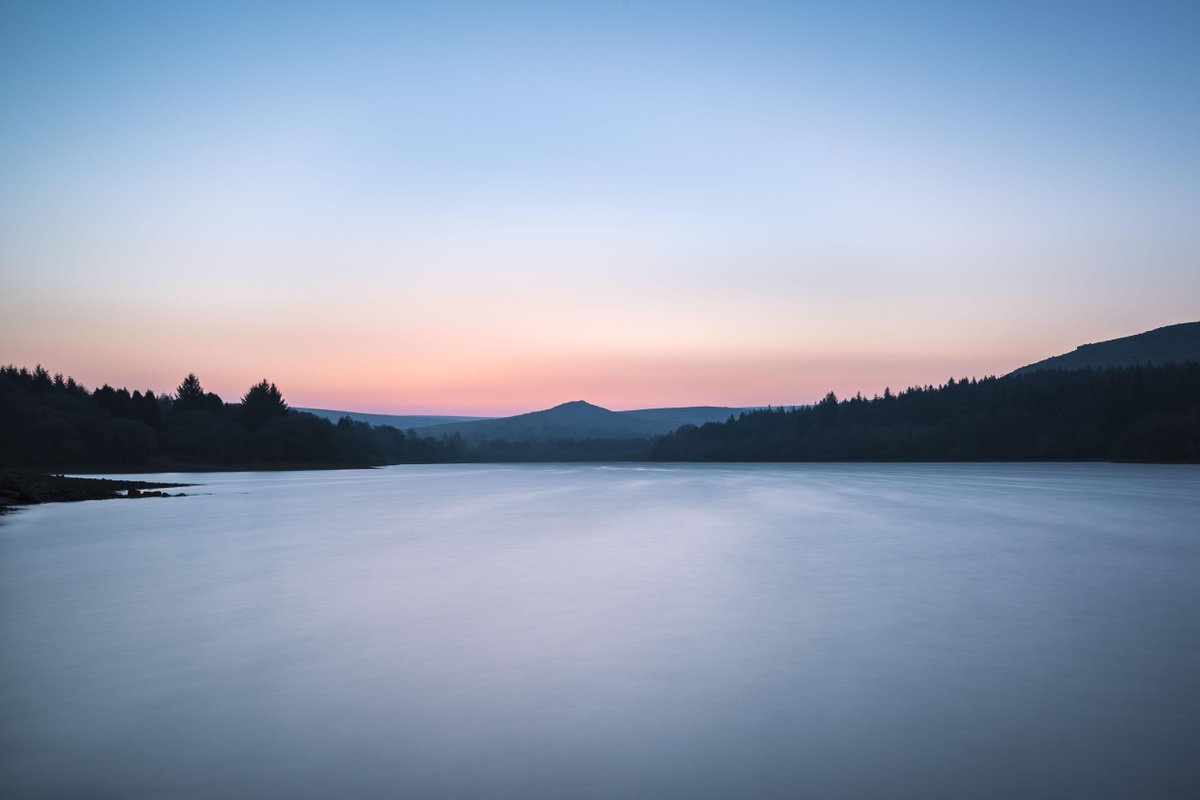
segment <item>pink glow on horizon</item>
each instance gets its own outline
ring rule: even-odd
[[[1121,336],[1176,321],[1149,310],[1126,309],[1112,321],[1079,326],[1051,316],[999,338],[993,334],[998,324],[989,308],[908,319],[904,308],[858,301],[860,315],[829,315],[814,307],[799,321],[770,306],[756,319],[749,301],[737,297],[724,316],[709,310],[693,319],[670,305],[656,315],[632,303],[620,308],[616,327],[607,327],[587,306],[575,306],[577,320],[557,306],[527,306],[508,323],[491,315],[478,298],[463,300],[461,313],[439,320],[430,315],[389,316],[374,298],[351,310],[305,303],[267,307],[258,313],[208,302],[190,307],[129,306],[97,310],[96,304],[59,304],[34,312],[24,305],[3,321],[7,333],[0,341],[0,362],[59,371],[93,388],[104,383],[170,394],[188,372],[195,372],[207,389],[234,403],[262,377],[277,383],[290,405],[376,413],[499,416],[538,410],[572,400],[584,400],[614,410],[705,405],[738,407],[813,403],[831,389],[842,397],[944,382],[948,378],[1000,376],[1024,364],[1073,349],[1077,344]],[[875,320],[871,328],[857,322],[861,317]]]
[[[949,378],[976,377],[1007,372],[1012,366],[980,372],[971,369],[971,358],[943,359],[909,358],[874,364],[860,361],[820,365],[752,363],[742,365],[714,363],[665,367],[655,364],[627,365],[619,369],[546,369],[512,374],[512,383],[459,383],[452,386],[391,391],[364,388],[358,392],[314,388],[295,390],[293,405],[361,411],[370,413],[504,416],[543,409],[576,399],[614,410],[663,407],[706,406],[755,407],[814,403],[831,390],[843,398],[858,392],[871,396],[888,387],[895,391],[915,385],[940,384]],[[407,394],[407,400],[397,403],[393,398]]]
[[[1001,374],[1044,353],[978,358],[963,355],[919,356],[908,354],[868,357],[860,355],[839,356],[787,355],[700,358],[619,356],[585,359],[537,359],[481,364],[460,360],[431,365],[410,363],[408,369],[372,370],[362,357],[333,362],[327,369],[305,370],[301,358],[281,360],[276,366],[253,369],[231,359],[185,358],[148,351],[144,357],[130,359],[97,353],[82,361],[77,354],[49,353],[33,358],[14,353],[3,360],[32,367],[36,363],[72,376],[91,389],[104,383],[170,394],[189,370],[197,373],[206,389],[219,393],[226,402],[236,402],[251,384],[264,377],[278,384],[290,405],[371,413],[503,416],[537,410],[580,399],[615,410],[706,405],[740,407],[813,403],[831,389],[844,398],[858,392],[868,395],[957,378]],[[195,365],[181,368],[175,362]]]

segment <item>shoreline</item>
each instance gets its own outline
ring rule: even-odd
[[[371,464],[333,464],[316,462],[291,464],[232,464],[226,463],[212,464],[179,463],[170,462],[136,465],[93,465],[65,466],[59,465],[37,468],[20,468],[29,471],[39,471],[44,474],[97,475],[229,472],[309,471],[376,469],[385,465]]]
[[[183,493],[168,493],[161,490],[187,487],[194,484],[182,483],[71,477],[22,469],[0,469],[0,515],[13,507],[58,502],[72,502],[103,499],[132,499],[187,496]]]

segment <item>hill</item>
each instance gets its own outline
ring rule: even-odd
[[[1200,321],[1167,326],[1138,334],[1100,342],[1081,345],[1072,352],[1048,358],[1015,370],[1011,375],[1017,375],[1049,370],[1072,370],[1128,367],[1140,365],[1161,365],[1171,363],[1200,362]]]
[[[655,435],[659,427],[652,422],[629,417],[582,401],[571,401],[548,409],[505,418],[432,426],[422,430],[422,434],[434,436],[460,434],[468,443],[487,440],[538,441],[561,439],[612,439],[645,438]]]
[[[616,412],[620,415],[651,424],[655,426],[657,434],[666,434],[685,425],[694,425],[698,426],[712,422],[724,422],[730,417],[753,409],[723,407],[702,406],[696,407],[641,409]]]
[[[295,408],[296,411],[307,413],[336,423],[343,417],[349,416],[352,421],[365,423],[374,426],[391,426],[401,430],[419,429],[431,426],[483,420],[490,418],[471,416],[406,415],[376,414],[348,411],[308,408]]]
[[[700,425],[710,422],[722,422],[743,410],[724,407],[696,407],[645,409],[616,412],[582,401],[572,401],[544,410],[503,418],[437,425],[421,429],[422,436],[461,435],[468,443],[492,440],[524,441],[622,439],[641,439],[666,434],[684,425]]]

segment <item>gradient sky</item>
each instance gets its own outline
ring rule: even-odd
[[[810,403],[831,388],[843,395],[999,372],[1090,342],[1200,318],[1200,2],[754,3],[101,3],[0,3],[0,362],[46,366],[84,381],[170,391],[189,370],[230,401],[264,375],[295,405],[391,412],[511,413],[581,398],[613,408],[703,404],[748,405]]]

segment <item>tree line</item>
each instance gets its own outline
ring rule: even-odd
[[[265,379],[250,387],[238,403],[229,403],[205,389],[194,374],[187,375],[172,395],[103,385],[91,392],[72,378],[50,373],[39,365],[33,369],[11,366],[0,367],[0,464],[51,468],[196,466],[379,465],[393,463],[425,463],[462,460],[462,442],[451,438],[435,439],[388,427],[374,427],[343,417],[337,423],[289,408],[277,386]]]
[[[950,380],[942,386],[912,387],[895,395],[887,389],[882,396],[839,399],[832,392],[814,406],[746,412],[724,423],[686,426],[653,442],[648,457],[660,461],[826,461],[1099,460],[1167,462],[1200,462],[1200,363],[1183,363],[1158,366],[1037,372],[996,378]]]
[[[202,466],[322,466],[460,462],[618,461],[802,461],[1121,460],[1163,462],[1200,462],[1200,363],[1071,371],[1045,371],[995,378],[951,380],[940,386],[912,387],[897,394],[839,399],[832,392],[816,405],[745,412],[724,422],[685,427],[656,439],[608,439],[529,441],[491,440],[467,446],[460,437],[422,437],[417,431],[370,425],[343,417],[337,423],[289,408],[277,386],[266,379],[250,387],[238,403],[226,403],[190,373],[171,395],[102,386],[90,392],[73,379],[37,368],[0,367],[0,465],[52,468]]]

